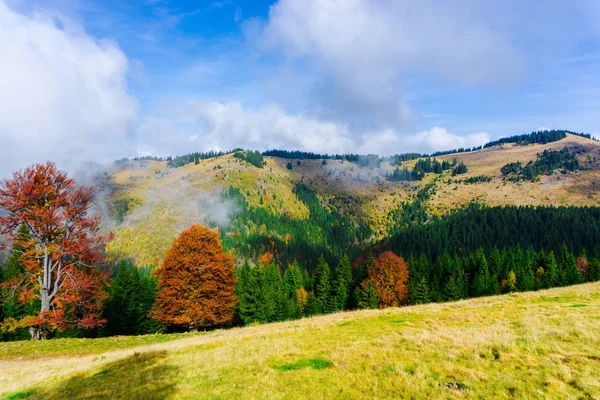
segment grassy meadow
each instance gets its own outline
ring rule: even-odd
[[[142,399],[241,398],[245,399],[396,398],[600,398],[600,283],[535,292],[514,294],[446,303],[380,310],[349,312],[289,322],[193,334],[91,339],[66,339],[43,342],[18,342],[0,343],[0,399],[94,399],[115,398]]]

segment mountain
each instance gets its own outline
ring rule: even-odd
[[[241,150],[208,158],[192,156],[185,159],[120,161],[97,185],[106,196],[104,227],[117,235],[108,248],[110,255],[132,259],[139,265],[158,264],[174,237],[184,228],[194,223],[209,223],[220,228],[225,245],[239,258],[255,258],[268,251],[286,252],[284,247],[295,241],[294,255],[302,252],[304,242],[310,242],[313,253],[328,251],[335,255],[350,248],[357,254],[386,239],[407,222],[406,215],[420,215],[420,222],[425,223],[432,218],[445,216],[473,202],[486,206],[596,206],[600,204],[600,142],[578,134],[562,133],[556,140],[545,143],[529,143],[520,139],[505,143],[500,141],[478,149],[469,149],[430,156],[415,155],[381,158],[374,156],[322,156],[305,153],[270,152],[284,157],[261,155]],[[241,249],[246,243],[253,251]],[[411,214],[411,208],[418,208],[418,213]],[[184,165],[173,167],[176,161]]]

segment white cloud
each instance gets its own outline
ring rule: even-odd
[[[314,97],[319,115],[349,123],[352,128],[390,128],[401,129],[410,126],[412,111],[403,99],[401,73],[429,73],[432,77],[444,79],[461,84],[494,84],[512,79],[519,75],[521,67],[520,56],[505,37],[490,28],[473,13],[471,2],[465,1],[449,4],[425,0],[421,1],[333,0],[329,1],[313,0],[281,0],[272,6],[261,40],[264,49],[286,55],[289,60],[311,66],[317,70]]]
[[[489,141],[489,135],[485,133],[475,133],[463,136],[450,133],[444,128],[437,127],[414,135],[401,135],[390,129],[369,131],[360,135],[353,135],[346,125],[301,115],[290,115],[275,104],[258,108],[244,108],[239,102],[190,101],[184,104],[165,106],[164,108],[171,118],[153,117],[146,120],[139,135],[138,154],[145,155],[181,154],[199,150],[228,150],[238,147],[260,150],[275,149],[287,149],[309,151],[317,153],[344,153],[353,152],[386,155],[411,151],[428,152],[481,145]],[[179,110],[177,115],[173,114],[173,110]]]
[[[137,111],[137,102],[129,95],[126,82],[127,58],[115,43],[97,39],[86,34],[78,27],[73,28],[69,21],[53,14],[36,11],[28,16],[11,10],[0,0],[0,53],[2,57],[0,64],[0,139],[2,143],[0,167],[0,175],[7,175],[11,171],[35,162],[41,162],[51,159],[62,165],[87,160],[98,161],[132,153],[127,147],[131,140],[130,133]]]
[[[463,136],[456,135],[449,132],[445,128],[439,127],[435,127],[431,129],[406,137],[406,147],[412,151],[427,152],[429,153],[437,151],[471,147],[482,145],[490,141],[489,133],[484,132],[474,133]]]

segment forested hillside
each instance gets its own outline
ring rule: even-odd
[[[390,156],[330,155],[275,150],[262,153],[238,148],[230,152],[192,153],[184,156],[120,160],[109,171],[97,177],[94,211],[101,219],[81,219],[79,227],[95,234],[90,237],[74,234],[88,242],[53,244],[49,251],[69,251],[98,264],[98,268],[81,274],[78,289],[62,299],[59,283],[50,304],[60,304],[60,316],[44,329],[44,337],[135,334],[281,321],[357,308],[375,308],[448,301],[513,292],[537,290],[600,280],[600,143],[584,135],[557,130],[508,137],[479,148],[451,150],[430,155],[409,153]],[[34,316],[45,305],[29,290],[15,296],[17,283],[28,281],[33,264],[25,259],[47,240],[35,229],[36,220],[22,210],[41,207],[35,199],[23,206],[19,180],[27,181],[27,176],[19,176],[3,194],[3,204],[13,210],[9,220],[14,243],[0,277],[5,298],[1,311],[4,340],[25,339],[32,333],[25,327],[42,326]],[[54,203],[57,210],[84,194],[70,195],[75,183],[58,191],[51,185],[58,180],[42,177],[35,182],[48,182],[43,191],[62,193]],[[215,233],[202,233],[202,246],[189,236],[203,225],[216,229]],[[71,205],[80,213],[92,205],[91,191],[84,202]],[[200,265],[212,266],[212,271],[180,277]],[[191,286],[210,288],[212,295],[188,290]],[[54,170],[52,165],[37,166],[36,174]],[[211,304],[194,311],[184,304]],[[73,212],[66,210],[55,215],[65,216]]]

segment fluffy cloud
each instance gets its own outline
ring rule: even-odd
[[[402,129],[410,126],[412,111],[402,97],[401,73],[429,73],[429,76],[463,84],[488,84],[514,78],[520,74],[520,56],[510,45],[507,39],[494,31],[476,17],[472,2],[466,1],[443,3],[425,0],[416,2],[402,1],[352,0],[309,1],[281,0],[272,6],[261,40],[263,49],[285,54],[289,60],[317,68],[314,95],[319,116],[349,123],[353,130],[369,128],[387,128]]]
[[[238,102],[191,101],[168,108],[170,110],[179,110],[179,115],[169,112],[170,120],[166,117],[153,117],[146,120],[143,125],[137,152],[143,155],[164,155],[165,148],[175,154],[186,153],[196,149],[211,150],[228,150],[238,147],[261,150],[274,149],[297,149],[319,153],[345,153],[349,152],[372,153],[383,155],[412,151],[427,152],[480,145],[489,141],[489,135],[485,133],[476,133],[463,136],[452,134],[444,128],[437,127],[414,135],[401,135],[390,129],[368,131],[360,135],[351,134],[349,128],[345,125],[300,115],[290,115],[275,104],[254,109],[244,107]],[[172,123],[174,117],[178,118]]]
[[[65,19],[38,11],[30,15],[18,14],[0,1],[0,53],[2,57],[0,64],[0,140],[2,144],[2,156],[0,162],[0,176],[31,163],[51,159],[63,165],[84,160],[103,160],[130,154],[131,130],[136,118],[137,103],[128,93],[126,81],[127,58],[116,44],[91,37]]]
[[[474,133],[463,136],[450,133],[445,128],[439,127],[435,127],[431,129],[406,137],[406,147],[412,151],[429,152],[429,153],[437,151],[478,146],[482,145],[490,141],[489,133],[484,132]]]

